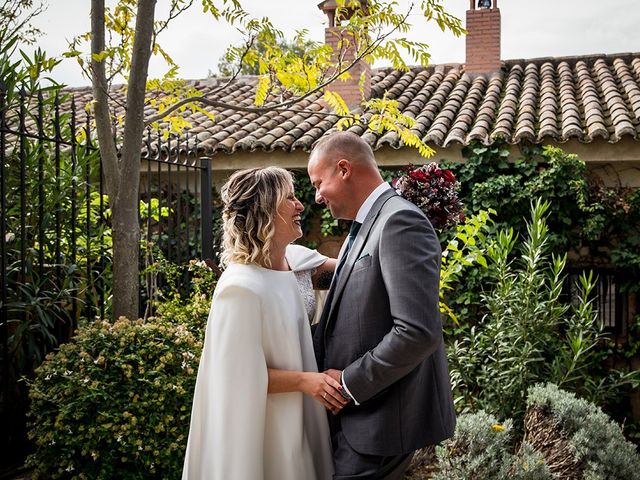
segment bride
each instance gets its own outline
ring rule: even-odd
[[[227,266],[214,292],[196,384],[182,480],[272,480],[331,479],[333,468],[326,408],[337,413],[344,404],[340,384],[327,375],[317,371],[309,324],[314,308],[312,282],[335,268],[335,261],[303,247],[290,244],[302,235],[300,216],[304,208],[295,196],[291,173],[279,168],[270,167],[244,170],[234,173],[222,189],[224,233],[224,250],[221,261]]]

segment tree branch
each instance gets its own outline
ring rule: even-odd
[[[189,0],[189,2],[181,7],[178,7],[176,2],[172,1],[172,3],[168,17],[165,21],[158,22],[159,26],[158,30],[154,30],[152,38],[151,48],[155,47],[157,38],[161,32],[167,28],[170,22],[176,18],[185,11],[193,5],[194,0]]]
[[[140,165],[140,155],[144,125],[144,115],[146,84],[148,73],[148,66],[151,53],[151,46],[156,0],[139,0],[136,17],[135,36],[135,41],[133,46],[130,75],[128,80],[125,119],[125,125],[122,154],[122,163],[121,167],[123,178],[138,178]]]
[[[235,71],[231,77],[223,84],[217,87],[209,93],[210,96],[218,93],[223,90],[233,82],[237,77],[240,73],[242,69],[242,63],[244,59],[253,46],[256,38],[255,36],[251,36],[247,42],[244,50],[240,58],[237,66]]]
[[[91,0],[91,26],[93,34],[91,40],[91,50],[92,56],[91,61],[93,97],[95,101],[94,106],[94,113],[102,163],[105,173],[106,187],[108,195],[115,201],[118,196],[118,179],[120,178],[117,160],[117,152],[113,136],[108,101],[108,88],[106,78],[104,61],[95,61],[92,54],[98,54],[105,49],[105,0]]]
[[[330,78],[313,89],[298,97],[280,103],[275,106],[253,107],[245,107],[214,100],[204,96],[197,96],[184,99],[170,106],[163,112],[149,118],[144,122],[147,126],[154,122],[164,119],[173,112],[184,105],[195,102],[200,102],[211,106],[253,113],[265,113],[273,111],[288,111],[287,107],[289,107],[305,99],[319,91],[334,81],[343,73],[355,65],[364,55],[359,56],[344,69],[336,72]]]
[[[327,79],[314,88],[302,95],[280,103],[276,105],[259,107],[245,107],[210,99],[211,92],[208,96],[197,96],[184,99],[170,106],[163,112],[146,119],[145,125],[148,126],[155,122],[162,120],[181,107],[194,102],[200,102],[207,105],[222,108],[253,113],[265,113],[273,111],[292,111],[288,107],[292,106],[316,93],[337,80],[337,78],[357,64],[360,60],[373,51],[386,39],[394,33],[400,26],[397,25],[386,33],[378,35],[376,39],[365,47],[361,52],[354,56],[354,59],[347,65],[342,67],[342,62],[345,55],[340,56],[339,64],[341,68],[339,68]],[[408,11],[404,16],[402,21],[405,22],[411,11],[412,7]],[[218,87],[216,93],[223,88]],[[335,115],[334,112],[328,115]],[[230,80],[225,86],[231,82]]]
[[[355,118],[355,116],[341,116],[333,112],[328,112],[304,109],[297,109],[290,106],[281,107],[282,104],[277,104],[271,107],[250,107],[237,104],[228,103],[215,100],[202,96],[195,96],[183,100],[171,106],[168,110],[174,110],[190,103],[200,103],[222,109],[226,109],[251,113],[256,113],[261,114],[269,112],[292,112],[304,114],[311,114],[323,116],[337,116],[343,118]],[[145,125],[147,126],[168,116],[167,111],[149,118],[145,121]]]

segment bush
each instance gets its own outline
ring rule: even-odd
[[[459,416],[455,436],[436,449],[439,470],[432,480],[497,480],[506,479],[529,480],[543,480],[552,478],[542,457],[528,445],[524,444],[517,455],[512,454],[513,432],[511,419],[501,423],[492,415],[481,411],[474,414],[467,414]]]
[[[432,480],[543,480],[555,478],[566,480],[629,480],[637,477],[640,470],[640,458],[633,444],[625,440],[620,427],[595,405],[559,388],[553,384],[533,386],[528,393],[524,437],[516,449],[512,419],[500,423],[495,416],[482,411],[472,414],[464,414],[459,417],[455,435],[436,449],[438,471]]]
[[[625,440],[621,428],[597,407],[585,400],[576,398],[573,394],[560,390],[555,384],[533,386],[528,393],[525,439],[547,458],[551,470],[561,478],[571,478],[597,480],[619,479],[623,480],[637,478],[640,473],[640,458],[634,445]]]
[[[458,419],[454,437],[446,441],[443,446],[437,447],[436,450],[440,471],[434,476],[434,480],[460,480],[502,478],[506,475],[505,462],[505,456],[510,447],[512,424],[510,420],[501,425],[494,416],[481,411],[477,413],[461,415]]]
[[[203,340],[209,311],[211,306],[211,299],[212,295],[206,295],[203,293],[196,292],[191,294],[190,299],[186,302],[178,295],[173,296],[171,299],[157,305],[156,315],[166,321],[176,325],[182,325],[188,329],[197,339]]]
[[[605,186],[596,171],[592,171],[575,155],[566,153],[557,147],[523,146],[516,151],[499,138],[489,146],[474,141],[461,150],[466,161],[443,161],[440,165],[453,171],[461,184],[460,196],[467,209],[467,216],[482,209],[496,210],[492,232],[511,227],[518,234],[525,235],[530,199],[540,198],[552,202],[547,218],[550,231],[548,240],[550,251],[557,254],[568,252],[571,265],[581,270],[586,265],[610,267],[618,273],[617,286],[624,291],[637,292],[640,285],[640,189],[623,187],[620,177],[617,186]],[[454,283],[448,304],[462,323],[476,324],[481,294],[486,284],[486,269],[470,268],[465,272],[464,281]]]
[[[151,303],[155,310],[155,316],[160,317],[174,324],[184,325],[193,334],[199,339],[203,339],[212,297],[220,272],[217,267],[213,268],[203,261],[191,260],[187,266],[179,266],[161,259],[152,268],[146,269],[155,275],[162,274],[166,282],[162,289],[158,289],[154,296],[158,298]],[[181,280],[186,272],[190,277],[190,287],[185,299],[181,291]]]
[[[550,204],[538,201],[532,207],[532,217],[527,226],[528,236],[516,249],[517,239],[511,230],[500,232],[494,244],[487,249],[491,263],[490,270],[494,278],[491,290],[482,295],[483,308],[488,312],[477,325],[459,331],[459,337],[449,347],[449,361],[458,411],[476,411],[482,409],[494,414],[514,418],[519,426],[526,408],[526,391],[532,385],[548,380],[596,401],[611,398],[611,392],[622,385],[632,384],[637,374],[622,375],[616,371],[598,378],[593,374],[601,364],[601,356],[596,347],[603,338],[601,323],[597,319],[591,296],[596,281],[590,276],[581,276],[578,295],[572,299],[562,298],[566,257],[555,257],[548,254],[548,228],[544,216]]]
[[[202,342],[184,326],[162,319],[132,321],[122,318],[114,323],[99,321],[81,328],[71,342],[62,346],[57,354],[50,354],[37,372],[31,387],[30,436],[37,448],[27,461],[34,469],[34,478],[128,479],[157,478],[178,478],[181,471],[188,432],[191,406]]]
[[[513,458],[508,478],[516,480],[545,480],[554,478],[543,456],[532,447],[527,441],[522,443],[518,452]]]

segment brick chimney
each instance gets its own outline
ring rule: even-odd
[[[496,0],[470,0],[470,9],[466,13],[466,53],[465,72],[472,74],[483,74],[496,72],[501,69],[501,16]]]
[[[328,18],[328,24],[325,30],[325,43],[333,48],[334,54],[333,62],[337,63],[338,55],[342,55],[342,62],[343,66],[350,64],[354,58],[354,51],[353,47],[348,47],[341,50],[338,46],[343,39],[348,40],[349,33],[344,31],[340,26],[340,20],[349,20],[351,13],[342,11],[341,18],[336,17],[337,4],[335,0],[326,0],[318,4],[318,8],[325,12]],[[365,100],[370,97],[371,89],[371,66],[363,60],[359,60],[349,71],[351,78],[345,81],[339,80],[334,81],[331,85],[327,86],[326,89],[339,94],[349,107],[353,107],[357,106],[361,103],[362,99],[359,86],[360,79],[363,71],[365,75],[365,79],[363,91]]]

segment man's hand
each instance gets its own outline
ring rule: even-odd
[[[323,372],[324,373],[330,376],[339,383],[341,384],[341,376],[342,372],[339,370],[333,369],[329,369]]]
[[[343,406],[352,401],[351,400],[350,396],[346,395],[342,385],[341,379],[342,375],[342,371],[334,369],[329,369],[323,372],[323,373],[327,375],[333,379],[341,385],[339,391],[345,402]],[[335,416],[339,411],[333,410],[332,412]]]
[[[337,414],[348,402],[340,392],[342,388],[340,381],[335,379],[326,373],[302,372],[300,388],[302,392],[307,394],[323,405],[326,409],[330,410],[333,414]]]

